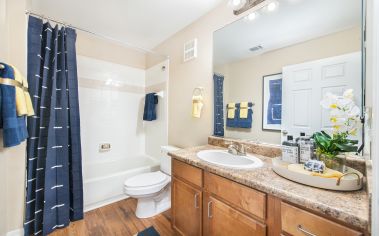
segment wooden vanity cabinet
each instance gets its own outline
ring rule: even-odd
[[[358,236],[363,235],[362,233],[326,218],[282,201],[281,199],[256,190],[220,176],[208,172],[180,161],[173,159],[172,168],[173,177],[172,184],[172,227],[177,235],[194,236],[226,236],[235,235],[242,236],[246,235],[253,236],[299,236],[310,235],[325,236]]]
[[[172,173],[173,173],[171,197],[172,211],[171,223],[173,228],[177,235],[190,236],[197,236],[202,235],[202,210],[203,194],[202,190],[203,180],[203,171],[200,169],[176,160],[172,160]]]

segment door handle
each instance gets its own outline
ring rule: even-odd
[[[298,231],[302,232],[304,235],[309,236],[318,236],[308,231],[301,226],[303,225],[298,225],[297,227]]]
[[[208,204],[208,218],[212,218],[213,216],[211,210],[212,205],[212,201],[209,201]]]
[[[198,201],[199,194],[197,192],[194,196],[194,206],[197,210],[199,208]]]

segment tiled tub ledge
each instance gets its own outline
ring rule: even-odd
[[[365,188],[359,191],[347,192],[341,192],[325,190],[302,185],[283,178],[276,174],[272,169],[271,157],[277,155],[277,150],[270,151],[266,150],[267,146],[257,148],[258,151],[270,154],[270,158],[261,154],[256,154],[256,156],[263,160],[264,164],[262,168],[251,170],[237,170],[221,167],[204,162],[197,157],[197,152],[202,150],[217,149],[224,149],[224,147],[209,145],[204,146],[194,147],[184,149],[170,153],[173,158],[186,163],[197,167],[255,189],[272,195],[305,208],[325,215],[357,228],[367,231],[369,228],[369,197]]]

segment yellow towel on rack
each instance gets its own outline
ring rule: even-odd
[[[203,106],[203,97],[200,95],[194,95],[192,98],[192,116],[195,118],[200,118]]]
[[[235,103],[228,103],[227,108],[228,108],[227,111],[228,109],[227,114],[227,118],[230,119],[234,119],[235,117]]]
[[[35,114],[33,108],[32,103],[29,92],[27,91],[28,87],[28,83],[24,76],[20,73],[16,67],[12,66],[11,65],[12,69],[13,67],[15,80],[22,84],[24,88],[16,87],[16,108],[17,114],[18,116],[22,116],[26,115],[27,116],[31,116]]]
[[[240,118],[243,119],[249,118],[248,117],[248,102],[241,102],[240,105]]]

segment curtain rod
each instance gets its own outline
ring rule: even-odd
[[[160,54],[155,53],[155,52],[138,46],[132,45],[128,43],[122,41],[102,34],[96,33],[92,31],[78,27],[72,25],[64,22],[62,21],[56,20],[50,17],[49,17],[39,14],[33,12],[28,10],[26,10],[25,13],[27,15],[35,16],[36,17],[47,20],[47,21],[51,21],[64,26],[68,27],[85,32],[89,34],[91,34],[100,38],[102,38],[108,40],[113,41],[117,43],[130,48],[134,48],[144,52],[158,55]],[[167,58],[167,56],[163,56],[165,57]],[[159,55],[161,56],[162,56],[164,55]]]

